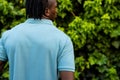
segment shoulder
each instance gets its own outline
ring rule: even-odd
[[[67,35],[68,34],[59,29],[55,26],[54,27],[56,31],[56,35],[61,38],[64,39],[66,39],[71,38]]]
[[[12,28],[3,32],[1,37],[4,38],[5,38],[10,35],[18,29],[22,24],[23,23],[19,24]]]
[[[56,34],[58,37],[60,41],[60,45],[64,47],[65,45],[72,44],[72,41],[69,35],[66,33],[60,30],[58,30],[59,34],[59,35]]]
[[[60,34],[60,38],[61,36],[63,40],[71,40],[69,35],[66,33],[60,30],[59,29]]]
[[[2,33],[2,38],[6,36],[10,33],[11,30],[7,30]]]

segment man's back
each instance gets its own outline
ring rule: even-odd
[[[36,19],[28,19],[26,22],[19,25],[3,34],[2,41],[5,48],[6,50],[7,55],[6,60],[8,56],[10,67],[10,80],[57,80],[57,68],[59,71],[62,70],[74,71],[74,62],[66,63],[68,62],[68,60],[74,61],[73,50],[68,50],[72,48],[73,48],[72,44],[69,38],[69,37],[59,30],[54,26],[53,25],[51,20],[45,19],[40,19],[42,20]],[[67,56],[69,56],[68,58],[67,60]],[[67,63],[67,66],[66,64]]]
[[[25,3],[27,21],[5,32],[0,39],[0,72],[2,71],[7,60],[9,62],[10,74],[10,80],[57,80],[57,73],[58,71],[61,79],[62,80],[74,80],[74,74],[75,68],[74,59],[73,46],[71,41],[69,37],[65,34],[52,25],[52,21],[54,21],[57,16],[57,1],[55,0],[26,0]]]

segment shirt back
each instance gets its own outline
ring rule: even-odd
[[[10,80],[57,80],[58,78],[57,71],[61,71],[63,70],[70,71],[74,71],[74,61],[73,48],[72,43],[69,37],[61,31],[56,28],[53,24],[51,20],[44,19],[38,20],[40,19],[28,19],[27,21],[23,23],[18,25],[10,30],[4,33],[1,39],[2,45],[5,50],[2,50],[5,52],[1,52],[2,56],[0,54],[0,59],[9,61],[10,69]],[[69,61],[70,60],[72,61]]]

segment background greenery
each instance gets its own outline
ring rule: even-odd
[[[75,51],[75,61],[76,67],[75,76],[75,80],[120,80],[120,0],[57,0],[58,2],[58,16],[54,23],[58,28],[62,30],[70,36],[73,42]],[[1,33],[15,26],[15,25],[25,21],[26,18],[25,13],[24,3],[26,3],[22,0],[0,0],[0,33]],[[8,70],[8,66],[6,64],[5,69],[5,70],[0,79],[1,80],[7,80],[9,76]]]

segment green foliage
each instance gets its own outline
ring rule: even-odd
[[[75,61],[76,67],[75,76],[75,80],[120,80],[120,63],[119,65],[120,57],[120,8],[120,0],[58,0],[58,16],[56,20],[55,19],[55,24],[58,28],[62,30],[70,36],[73,42],[75,51]],[[24,1],[22,0],[0,0],[0,21],[1,33],[4,31],[13,27],[17,24],[23,22],[25,19],[25,14]],[[9,72],[4,72],[3,77],[4,77],[8,77],[8,73],[7,75],[5,74]]]
[[[17,24],[18,24],[23,21],[25,20],[25,8],[24,8],[21,6],[16,5],[18,6],[14,6],[15,4],[13,3],[18,3],[16,1],[18,0],[14,1],[0,0],[0,16],[1,14],[0,18],[0,22],[1,32],[5,31],[6,30],[11,28]],[[24,4],[22,3],[18,5]]]

